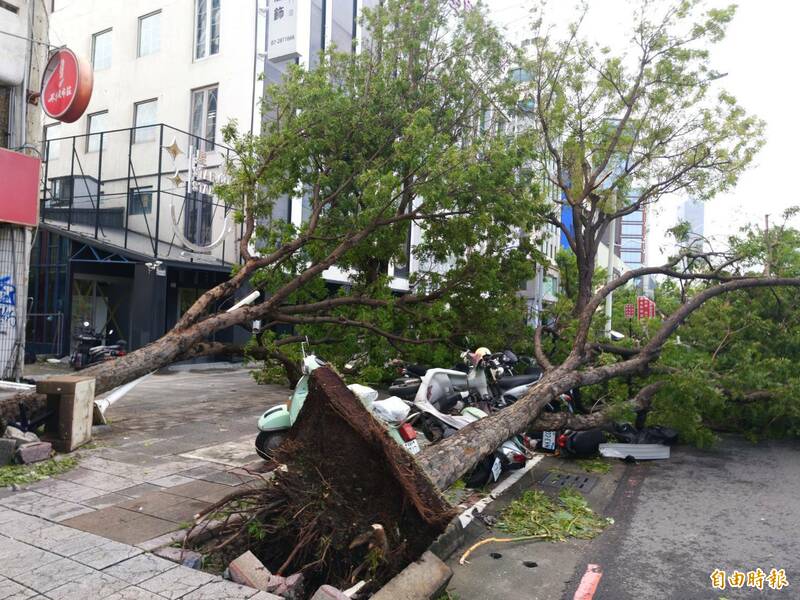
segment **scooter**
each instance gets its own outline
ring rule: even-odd
[[[258,422],[259,431],[255,443],[256,452],[263,459],[270,460],[272,452],[284,441],[289,430],[296,420],[306,400],[310,375],[314,370],[328,363],[312,354],[306,354],[304,341],[301,346],[303,358],[302,367],[302,374],[288,403],[272,407],[263,413]],[[411,414],[411,407],[399,398],[394,397],[379,401],[377,390],[358,384],[352,384],[347,386],[373,415],[380,422],[386,427],[391,438],[413,455],[420,451],[416,432],[411,424],[420,414]]]
[[[471,394],[487,393],[479,375],[471,378],[467,374],[460,371],[445,369],[429,369],[422,378],[421,384],[412,404],[419,411],[423,432],[429,441],[434,442],[450,436],[470,423],[487,416],[487,413],[473,405],[467,405],[467,401]],[[468,487],[482,487],[492,481],[497,481],[503,472],[524,467],[527,461],[526,440],[521,436],[515,436],[505,442],[494,452],[488,455],[465,476],[465,482]],[[448,414],[452,411],[460,408],[460,414]],[[479,387],[470,389],[471,384]]]
[[[83,323],[83,331],[73,336],[77,343],[76,348],[70,358],[70,364],[74,369],[79,370],[94,364],[115,359],[120,356],[124,356],[127,352],[127,341],[119,339],[115,344],[106,345],[98,334],[91,328],[90,323],[87,321]],[[113,329],[108,332],[109,336],[114,333]]]

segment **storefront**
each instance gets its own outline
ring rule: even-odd
[[[25,351],[25,327],[27,307],[28,269],[32,230],[38,223],[38,208],[37,195],[40,161],[36,158],[0,148],[0,238],[0,379],[18,380],[22,375]]]

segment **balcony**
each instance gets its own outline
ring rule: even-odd
[[[123,251],[136,259],[190,264],[228,269],[240,260],[236,240],[241,236],[241,225],[235,224],[232,207],[216,197],[215,185],[225,180],[225,163],[231,152],[229,148],[164,124],[48,139],[44,144],[40,198],[40,220],[44,228],[113,252]]]

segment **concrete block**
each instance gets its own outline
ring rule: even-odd
[[[254,588],[266,591],[272,574],[251,551],[247,551],[231,562],[228,567],[231,579],[234,582]]]
[[[14,440],[17,447],[25,443],[38,442],[40,438],[33,432],[24,432],[17,428],[12,426],[7,426],[3,437],[5,438]]]
[[[372,596],[372,600],[435,600],[445,589],[453,574],[451,569],[430,551],[426,551],[419,560],[409,565]]]
[[[37,383],[37,392],[47,395],[48,408],[54,411],[54,417],[46,424],[46,432],[53,440],[57,449],[63,452],[70,452],[91,440],[93,416],[95,383],[94,378],[78,376],[53,377]]]
[[[338,589],[328,585],[323,585],[313,595],[310,600],[350,600],[348,596]]]
[[[199,570],[202,568],[203,562],[203,555],[199,553],[193,552],[187,552],[180,564],[186,567]]]
[[[304,597],[303,591],[304,587],[304,578],[302,573],[295,573],[295,574],[285,577],[283,583],[276,588],[273,593],[287,600],[302,600]]]
[[[285,581],[284,577],[277,575],[271,575],[267,584],[266,591],[271,592],[275,592],[279,588],[284,585]]]
[[[16,460],[20,463],[25,464],[29,464],[46,460],[50,457],[52,450],[52,445],[48,442],[34,442],[24,444],[18,447],[16,451]]]
[[[0,466],[7,465],[13,461],[17,445],[16,440],[7,438],[0,438]]]

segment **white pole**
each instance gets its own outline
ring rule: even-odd
[[[251,304],[260,297],[260,291],[256,290],[238,302],[230,308],[225,311],[228,313],[232,312],[243,306]]]
[[[607,282],[610,283],[614,278],[613,271],[615,251],[616,233],[616,220],[612,220],[609,225],[608,229],[609,233],[607,275]],[[613,292],[607,295],[605,306],[605,315],[606,319],[605,328],[605,336],[611,338],[612,322]],[[614,189],[612,199],[612,208],[611,206],[612,215],[616,210],[616,191]]]

